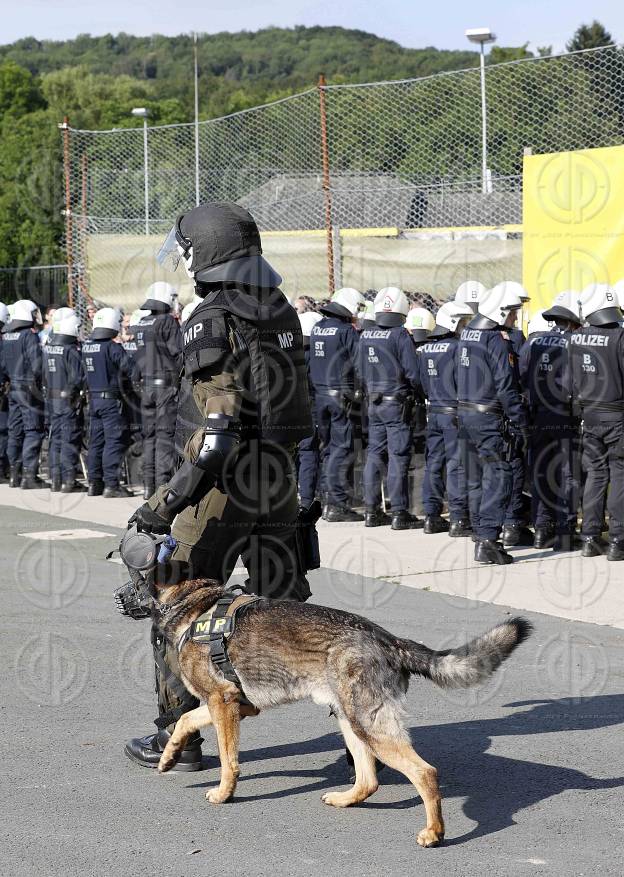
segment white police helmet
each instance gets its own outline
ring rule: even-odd
[[[408,312],[405,325],[415,341],[424,341],[431,333],[435,326],[435,318],[431,312],[423,308],[413,308]]]
[[[6,304],[0,302],[0,323],[5,325],[9,322],[10,318],[10,313],[9,309]]]
[[[614,284],[613,288],[616,293],[618,300],[618,304],[620,309],[624,311],[624,279],[620,279]]]
[[[361,323],[368,322],[375,323],[375,312],[374,301],[365,301],[363,306],[359,313],[359,319]]]
[[[38,306],[31,300],[26,299],[17,301],[13,306],[12,315],[12,322],[21,326],[31,326],[36,323],[38,324],[42,323],[41,314]]]
[[[580,311],[582,319],[594,327],[622,321],[623,315],[618,303],[618,296],[613,287],[605,283],[594,283],[587,286],[583,291],[580,298]]]
[[[143,317],[147,316],[151,313],[147,309],[136,309],[131,313],[129,323],[129,328],[137,326]]]
[[[346,287],[338,290],[333,294],[329,303],[320,309],[320,312],[329,316],[334,315],[351,319],[355,316],[365,300],[361,293],[353,288]]]
[[[455,301],[459,303],[464,304],[470,307],[472,313],[476,313],[479,301],[482,295],[486,292],[486,288],[481,282],[474,280],[467,280],[458,287],[455,294]]]
[[[303,338],[309,338],[314,325],[322,319],[322,315],[314,311],[308,311],[298,315],[302,330]]]
[[[388,314],[398,314],[406,316],[409,310],[409,303],[405,293],[396,287],[385,287],[378,292],[374,301],[374,311],[376,315],[381,313]]]
[[[72,337],[78,337],[81,323],[78,316],[73,308],[63,307],[56,310],[53,317],[52,326],[52,333],[60,335],[64,335]]]
[[[520,299],[522,303],[528,302],[530,298],[529,294],[521,283],[514,281],[509,280],[505,281],[502,281],[508,291],[516,293]]]
[[[572,290],[568,290],[558,294],[554,299],[550,308],[544,310],[542,313],[546,320],[553,320],[558,317],[564,320],[568,320],[580,324],[582,321],[580,315],[580,303],[581,293]]]
[[[442,305],[437,312],[435,320],[435,326],[431,334],[433,336],[447,334],[450,332],[455,332],[460,322],[468,317],[473,317],[473,310],[469,305],[456,301],[450,301]]]
[[[479,302],[477,313],[496,325],[502,325],[505,321],[510,311],[519,310],[522,306],[522,301],[518,293],[516,288],[518,284],[513,284],[503,281],[484,293]]]
[[[114,338],[121,331],[122,314],[120,310],[115,308],[105,307],[96,312],[93,319],[93,330],[91,334],[92,340],[101,340]]]
[[[170,308],[172,308],[177,298],[177,291],[175,287],[168,283],[163,281],[157,281],[149,286],[146,292],[146,300],[141,309],[151,310],[150,303],[157,303],[164,304]]]
[[[553,328],[553,323],[544,318],[544,312],[538,311],[533,315],[529,321],[527,331],[529,336],[539,332],[548,332]]]

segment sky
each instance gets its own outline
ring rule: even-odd
[[[123,31],[135,35],[158,33],[170,35],[192,31],[215,33],[221,31],[256,30],[267,26],[331,25],[360,29],[394,40],[406,47],[466,48],[465,28],[487,26],[496,31],[499,45],[516,46],[529,42],[531,47],[553,45],[555,51],[561,50],[578,25],[596,18],[604,24],[618,42],[624,42],[624,3],[618,0],[524,0],[514,0],[467,3],[463,0],[445,0],[439,3],[417,3],[412,0],[289,0],[159,0],[16,0],[0,0],[0,43],[5,44],[26,36],[34,36],[39,39],[67,39],[82,33],[98,35]]]

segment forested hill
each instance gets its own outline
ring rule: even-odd
[[[446,51],[433,48],[407,49],[394,42],[361,31],[332,27],[297,27],[293,29],[270,28],[255,32],[200,34],[199,41],[202,116],[210,117],[285,95],[315,85],[320,71],[333,83],[407,78],[475,66],[477,55],[470,51]],[[0,61],[11,60],[35,75],[43,75],[69,68],[81,68],[90,74],[132,78],[143,82],[154,99],[176,99],[188,112],[192,105],[192,37],[188,35],[138,37],[122,34],[97,37],[86,35],[62,42],[44,41],[28,38],[0,47]]]

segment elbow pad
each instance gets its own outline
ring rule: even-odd
[[[202,447],[195,462],[185,461],[169,482],[165,502],[170,513],[178,514],[186,508],[199,502],[206,492],[222,479],[222,475],[227,461],[236,451],[240,443],[240,423],[225,416],[210,414],[204,432]]]

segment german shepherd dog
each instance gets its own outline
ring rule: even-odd
[[[399,638],[363,617],[318,605],[276,600],[259,600],[243,606],[228,642],[229,658],[239,678],[245,694],[254,707],[240,705],[241,692],[210,660],[208,646],[188,639],[179,652],[181,676],[188,690],[205,703],[181,716],[158,763],[161,774],[174,767],[191,733],[212,724],[216,730],[221,769],[220,784],[207,792],[206,797],[214,805],[228,801],[234,793],[239,773],[239,729],[241,716],[257,714],[260,710],[309,698],[319,704],[328,705],[336,717],[355,766],[355,784],[346,791],[325,793],[322,802],[335,807],[347,807],[364,801],[377,790],[376,759],[401,772],[413,783],[425,806],[427,823],[416,839],[423,848],[439,845],[445,835],[436,769],[416,754],[404,725],[402,705],[411,674],[423,676],[442,688],[465,688],[486,680],[530,633],[533,625],[522,617],[506,621],[459,649],[436,651],[411,640]],[[169,642],[175,645],[187,627],[225,594],[225,588],[214,581],[197,579],[159,589],[154,619]]]

